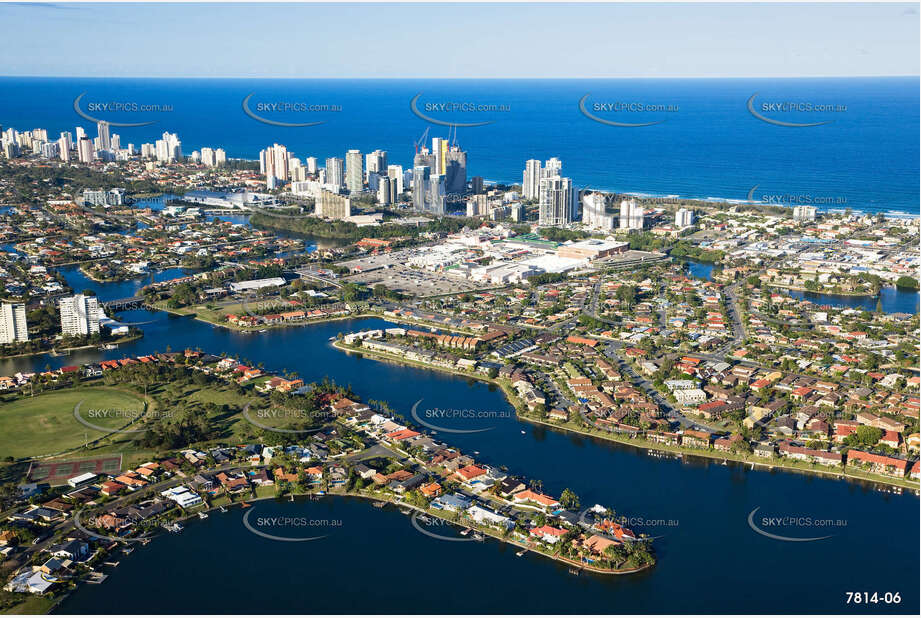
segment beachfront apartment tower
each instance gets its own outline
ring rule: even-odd
[[[338,192],[345,184],[345,176],[344,159],[336,157],[326,158],[326,173],[325,184],[332,186],[334,192]]]
[[[529,200],[538,199],[539,195],[539,190],[541,171],[541,161],[534,159],[527,160],[523,175],[522,192],[523,198]]]
[[[620,207],[619,228],[623,230],[642,230],[644,223],[644,211],[642,207],[636,203],[635,199],[622,200]]]
[[[603,193],[593,192],[582,195],[582,223],[590,228],[608,231],[615,229],[615,216],[606,214],[606,207],[607,201]]]
[[[675,219],[675,226],[680,229],[682,229],[694,225],[696,218],[694,211],[690,209],[681,208],[676,212]]]
[[[110,127],[109,123],[105,121],[99,121],[97,124],[97,128],[99,148],[107,150],[111,148]]]
[[[346,152],[345,165],[345,184],[350,193],[359,193],[363,190],[364,186],[363,159],[362,154],[359,150],[353,149]]]

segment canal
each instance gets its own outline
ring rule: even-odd
[[[341,522],[316,542],[277,542],[250,533],[237,509],[192,523],[180,534],[164,536],[124,557],[103,585],[83,585],[59,607],[58,613],[495,613],[776,613],[792,611],[807,613],[917,613],[919,608],[917,547],[919,542],[918,497],[894,494],[873,484],[761,469],[690,457],[679,459],[652,456],[644,451],[518,421],[500,391],[488,384],[439,372],[375,361],[334,350],[329,340],[338,333],[390,325],[384,320],[370,318],[243,334],[160,312],[136,311],[124,319],[153,322],[144,326],[145,337],[113,351],[86,350],[64,357],[41,356],[0,361],[0,374],[192,347],[263,363],[268,370],[294,370],[307,381],[329,378],[352,386],[363,399],[385,400],[405,418],[420,399],[419,409],[476,410],[477,416],[456,415],[441,424],[447,429],[486,429],[477,433],[440,432],[437,436],[481,460],[542,481],[544,490],[557,496],[567,486],[580,496],[583,508],[598,503],[611,506],[638,531],[652,535],[659,562],[651,571],[625,577],[571,576],[565,566],[531,554],[517,558],[512,547],[490,540],[481,543],[443,541],[417,532],[405,515],[355,500],[330,498],[314,502],[259,502],[253,508],[253,518],[277,516]],[[847,606],[848,591],[900,592],[899,605]],[[126,288],[89,283],[103,299],[120,297]],[[828,537],[812,542],[782,541],[762,535],[753,528],[792,538]]]

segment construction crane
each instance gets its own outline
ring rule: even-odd
[[[424,145],[428,135],[429,131],[429,127],[426,128],[422,135],[414,144],[415,150],[415,154],[419,154],[419,148]]]

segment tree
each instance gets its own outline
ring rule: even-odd
[[[856,429],[855,434],[859,443],[868,446],[872,446],[878,443],[878,441],[883,437],[883,430],[879,428],[865,425],[861,425]]]
[[[580,499],[571,489],[565,488],[562,493],[560,499],[560,504],[567,509],[577,509],[580,505]]]

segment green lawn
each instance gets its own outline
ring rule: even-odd
[[[22,457],[44,455],[79,447],[87,440],[91,441],[105,435],[103,431],[94,429],[81,423],[75,418],[74,409],[79,402],[79,415],[90,424],[113,429],[123,426],[132,416],[143,413],[144,405],[141,398],[124,391],[103,387],[91,387],[42,394],[34,397],[26,397],[0,407],[0,453],[4,456]]]

